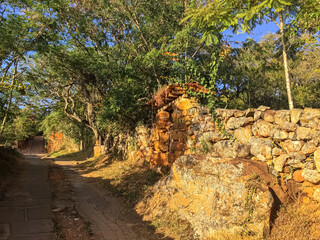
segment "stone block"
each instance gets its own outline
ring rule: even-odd
[[[272,123],[274,122],[274,116],[276,112],[273,110],[269,110],[265,112],[264,112],[262,116],[263,120],[267,122]]]
[[[304,141],[297,141],[287,140],[285,141],[280,143],[280,146],[288,153],[293,152],[297,152],[301,150],[304,144]]]
[[[283,168],[285,164],[289,157],[289,155],[287,154],[282,154],[284,155],[280,155],[279,157],[273,159],[274,167],[275,170],[279,172],[282,172],[283,170]]]
[[[242,117],[238,118],[232,117],[228,120],[226,127],[228,129],[236,129],[247,125],[253,123],[253,118],[251,117]]]
[[[290,122],[290,111],[288,110],[279,110],[281,111],[276,111],[275,115],[274,116],[274,120],[277,125],[281,126],[286,122]]]
[[[235,138],[240,142],[240,143],[245,144],[249,143],[250,138],[252,135],[252,126],[248,125],[248,126],[241,128],[236,129],[234,133]]]
[[[296,131],[297,136],[297,140],[310,140],[311,138],[311,129],[306,127],[298,127]]]
[[[306,142],[303,146],[301,150],[303,154],[310,154],[316,151],[317,147],[315,143],[313,141],[310,141]]]
[[[285,140],[289,138],[289,133],[280,129],[273,129],[272,134],[274,140],[279,141]]]
[[[302,173],[302,177],[309,182],[315,184],[319,184],[320,182],[320,174],[317,170],[307,169],[309,168],[304,168]]]
[[[258,120],[258,121],[253,124],[252,128],[252,132],[254,136],[259,137],[259,136],[264,137],[271,137],[273,135],[273,131],[275,127],[274,125],[261,119]]]
[[[303,110],[299,109],[295,109],[291,110],[290,114],[291,118],[291,122],[295,124],[297,124],[300,120],[300,118],[303,112]]]
[[[250,151],[252,155],[253,155],[259,159],[259,160],[264,161],[271,159],[272,159],[272,149],[273,147],[272,140],[268,139],[257,138],[255,137],[251,137],[249,141],[249,142],[251,145]]]
[[[320,146],[314,153],[314,160],[316,168],[320,173]]]

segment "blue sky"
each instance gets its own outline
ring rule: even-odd
[[[233,34],[231,30],[226,30],[224,33],[225,37],[228,42],[230,42],[230,45],[234,47],[236,47],[239,45],[235,42],[243,42],[249,37],[257,41],[258,41],[265,35],[269,33],[274,33],[278,31],[279,29],[275,23],[273,22],[268,22],[270,23],[265,23],[261,25],[257,25],[252,32],[252,33],[249,34],[245,33]],[[230,37],[228,36],[229,34],[230,36]]]

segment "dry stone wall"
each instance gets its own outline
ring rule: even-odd
[[[158,110],[153,129],[142,127],[137,128],[136,135],[131,141],[129,156],[134,161],[148,161],[151,168],[171,168],[169,175],[157,183],[146,197],[136,205],[136,210],[145,220],[152,221],[160,226],[169,222],[185,223],[192,230],[190,234],[196,239],[204,239],[219,238],[221,232],[225,234],[251,234],[262,240],[268,233],[281,203],[291,200],[298,201],[302,200],[303,204],[320,204],[320,109],[272,110],[268,107],[262,106],[256,109],[243,110],[217,109],[213,118],[207,108],[202,106],[194,99],[185,95]],[[180,233],[183,239],[191,238]]]
[[[143,159],[149,162],[152,168],[159,166],[171,166],[180,156],[193,154],[198,155],[208,154],[212,157],[219,158],[244,158],[264,162],[268,165],[271,172],[276,176],[286,180],[293,179],[300,183],[306,181],[313,184],[320,184],[320,109],[296,109],[292,111],[286,110],[272,110],[268,107],[262,106],[256,109],[248,109],[243,111],[226,109],[216,109],[216,118],[212,117],[207,108],[202,106],[193,98],[184,95],[168,105],[159,110],[156,117],[154,127],[150,129],[139,127],[136,134],[136,148],[130,152],[131,158]]]

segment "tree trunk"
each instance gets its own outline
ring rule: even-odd
[[[284,28],[284,16],[282,11],[280,14],[280,28],[281,40],[283,48],[283,60],[285,75],[286,85],[288,100],[289,108],[290,110],[294,109],[293,100],[292,101],[291,85],[289,73],[289,68],[288,63],[286,46]]]
[[[16,60],[15,64],[15,68],[13,78],[11,83],[11,87],[8,99],[8,102],[4,117],[1,124],[0,129],[0,137],[2,136],[6,122],[7,122],[8,114],[11,107],[12,100],[13,90],[15,83],[17,72],[18,61]]]

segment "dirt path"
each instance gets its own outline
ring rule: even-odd
[[[72,199],[74,201],[76,209],[86,222],[90,223],[90,226],[94,235],[92,239],[101,240],[133,240],[156,239],[154,236],[146,236],[146,233],[142,234],[136,231],[137,222],[141,221],[133,214],[123,213],[123,205],[120,198],[113,197],[98,188],[94,182],[94,180],[83,177],[77,166],[77,161],[63,160],[59,159],[54,161],[56,165],[61,167],[66,176],[66,180],[71,184],[71,188],[73,192]]]
[[[0,239],[3,240],[21,240],[55,240],[54,225],[52,220],[51,205],[51,196],[47,179],[48,179],[48,169],[46,163],[37,156],[33,155],[27,155],[24,160],[26,167],[22,175],[19,180],[16,188],[13,188],[6,192],[4,199],[0,203]]]

